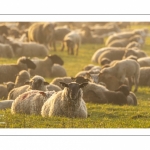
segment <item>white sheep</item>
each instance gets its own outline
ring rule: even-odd
[[[51,77],[52,67],[55,63],[58,64],[63,65],[64,63],[64,61],[57,55],[49,55],[51,56],[47,56],[43,59],[36,58],[31,60],[36,64],[36,68],[33,70],[29,69],[29,72],[31,76],[38,75],[42,76],[43,77]]]
[[[150,65],[150,57],[149,56],[147,57],[140,58],[137,60],[140,65],[140,67],[149,67]]]
[[[25,82],[30,80],[30,75],[28,71],[27,70],[23,70],[19,72],[16,78],[15,83],[15,88],[18,87],[22,86],[26,83]]]
[[[126,59],[118,61],[114,64],[114,65],[110,67],[104,68],[99,72],[108,76],[110,76],[110,74],[118,78],[120,82],[120,83],[124,83],[125,82],[125,78],[127,77],[129,81],[129,83],[130,89],[132,84],[134,81],[135,87],[134,92],[136,92],[138,87],[139,80],[140,74],[140,66],[137,61],[130,59]]]
[[[9,109],[10,109],[14,100],[4,100],[0,101],[0,110]]]
[[[28,82],[24,83],[29,85],[26,85],[19,87],[13,89],[9,92],[7,100],[8,98],[8,100],[10,99],[14,99],[20,95],[21,94],[30,90],[35,90],[46,91],[48,90],[46,86],[50,83],[46,82],[44,78],[40,76],[36,75],[34,77],[29,80],[31,81],[26,81]]]
[[[20,95],[16,98],[12,104],[11,109],[11,113],[14,114],[20,113],[27,114],[32,114],[39,115],[41,113],[41,109],[45,101],[55,93],[54,91],[44,91],[46,92],[37,90],[30,90],[32,91],[28,91]]]
[[[15,56],[12,48],[9,44],[4,44],[0,43],[0,57],[9,58],[13,58]]]
[[[13,82],[15,82],[16,75],[22,70],[27,70],[28,68],[33,69],[37,68],[36,67],[36,66],[30,59],[25,57],[22,57],[18,59],[16,64],[1,64],[0,67],[0,83],[12,81]]]
[[[62,116],[74,118],[75,117],[83,118],[87,118],[87,108],[85,103],[82,97],[83,97],[83,92],[81,88],[82,88],[88,84],[89,83],[85,83],[79,84],[75,82],[72,82],[68,84],[63,82],[60,82],[60,85],[61,83],[63,87],[64,85],[64,90],[58,92],[54,94],[43,104],[41,112],[42,117],[43,117]]]

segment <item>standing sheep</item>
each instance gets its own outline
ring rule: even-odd
[[[124,59],[126,60],[121,60],[117,62],[112,66],[110,67],[104,68],[99,72],[108,76],[110,76],[110,74],[118,78],[120,83],[124,83],[125,81],[125,77],[127,77],[129,81],[129,85],[131,89],[132,81],[133,79],[135,86],[134,92],[136,92],[138,88],[139,79],[140,75],[140,67],[137,61],[130,59]]]
[[[29,69],[29,72],[31,76],[38,75],[42,76],[43,77],[51,77],[52,71],[52,67],[55,63],[58,64],[63,65],[64,63],[64,61],[57,55],[52,55],[48,56],[43,59],[39,59],[37,58],[31,60],[36,64],[36,69],[33,70]]]
[[[31,114],[40,115],[41,111],[41,109],[45,101],[52,96],[55,92],[53,91],[44,91],[46,92],[35,90],[30,90],[32,91],[28,91],[20,95],[16,98],[12,104],[11,109],[11,113],[14,114],[20,113],[27,114]]]
[[[31,69],[35,69],[36,67],[36,66],[30,59],[25,57],[22,57],[17,60],[17,64],[1,64],[0,67],[0,83],[12,81],[13,82],[15,82],[16,75],[22,70],[26,70],[30,68]]]
[[[57,92],[59,93],[54,94],[44,103],[42,107],[41,114],[43,117],[60,116],[70,117],[72,118],[76,117],[83,118],[87,118],[87,110],[86,105],[82,97],[83,97],[83,93],[81,88],[85,87],[88,83],[85,83],[79,84],[75,82],[72,82],[68,84],[63,82],[60,82],[60,85],[61,83],[63,87],[64,85],[64,90]]]
[[[61,50],[63,51],[64,50],[65,44],[66,43],[68,51],[68,54],[74,55],[74,49],[76,45],[76,55],[78,55],[78,51],[81,43],[81,38],[79,34],[75,31],[71,31],[73,32],[70,32],[65,36],[63,41],[64,41],[63,45]]]

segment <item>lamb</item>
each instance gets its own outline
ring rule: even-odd
[[[7,44],[1,44],[0,42],[0,57],[7,58],[13,58],[15,56],[13,50],[11,46]]]
[[[8,100],[10,99],[14,99],[20,95],[21,94],[28,91],[33,90],[47,91],[48,90],[46,86],[50,83],[46,82],[44,78],[40,76],[36,75],[34,77],[29,80],[31,81],[26,81],[28,82],[24,83],[29,85],[26,85],[12,89],[9,93],[7,98]]]
[[[17,63],[15,64],[1,64],[0,67],[0,83],[7,82],[12,81],[10,82],[15,82],[16,75],[22,70],[26,70],[30,68],[31,69],[35,69],[36,67],[36,66],[33,62],[33,61],[28,58],[24,57],[20,57],[17,61]]]
[[[15,83],[15,88],[18,87],[22,86],[26,83],[25,82],[30,80],[30,75],[28,71],[27,70],[23,70],[19,72],[16,78]]]
[[[54,64],[51,69],[51,77],[63,77],[67,76],[67,73],[64,67],[58,64]]]
[[[53,91],[45,91],[45,92],[37,90],[30,90],[32,91],[28,91],[20,95],[16,98],[12,104],[11,109],[11,113],[14,114],[20,113],[21,114],[29,114],[40,115],[41,111],[41,109],[45,101],[47,101],[47,99],[51,97],[55,92]]]
[[[110,67],[104,68],[99,72],[108,76],[110,76],[110,74],[118,78],[120,83],[124,83],[125,79],[125,77],[127,77],[129,81],[129,85],[131,90],[132,81],[133,79],[135,86],[134,92],[136,92],[138,88],[139,79],[140,75],[140,66],[137,61],[136,61],[132,59],[123,59],[125,60],[121,60],[117,62],[112,66]]]
[[[6,99],[8,95],[8,94],[14,87],[15,83],[13,82],[7,82],[0,85],[0,99]]]
[[[140,67],[149,67],[150,65],[150,57],[142,57],[144,58],[140,58],[137,60],[140,65]]]
[[[13,48],[15,56],[18,57],[24,56],[29,57],[45,57],[50,54],[49,53],[49,52],[45,45],[33,42],[12,42],[11,45]]]
[[[72,82],[72,78],[70,77],[57,77],[53,79],[50,83],[51,84],[52,84],[59,86],[62,90],[64,87],[59,83],[62,82],[68,83]]]
[[[14,100],[3,100],[1,101],[0,102],[0,110],[10,109]]]
[[[63,65],[64,63],[64,62],[58,55],[55,54],[53,55],[46,56],[44,59],[40,59],[36,58],[31,60],[36,64],[36,69],[33,70],[29,69],[29,72],[31,76],[38,75],[39,75],[43,77],[51,77],[52,75],[52,67],[55,63],[58,64]]]
[[[67,49],[68,53],[69,54],[74,55],[74,49],[76,45],[76,57],[78,55],[78,51],[81,43],[81,38],[79,34],[75,31],[72,31],[70,32],[66,35],[65,36],[63,40],[64,42],[62,47],[61,50],[62,52],[64,49],[66,43],[67,46],[68,51]]]
[[[42,117],[62,116],[66,117],[75,118],[73,117],[82,118],[87,118],[87,108],[85,103],[82,97],[83,97],[83,92],[81,88],[85,87],[88,83],[84,82],[86,83],[79,84],[75,82],[72,82],[68,84],[64,82],[60,82],[60,83],[64,88],[63,90],[58,92],[54,94],[43,104],[41,112]]]

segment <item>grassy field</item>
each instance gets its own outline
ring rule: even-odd
[[[90,115],[87,119],[75,119],[62,117],[42,118],[41,116],[29,115],[11,115],[10,109],[6,110],[0,110],[0,116],[0,122],[6,122],[4,124],[0,123],[0,128],[150,128],[150,87],[139,87],[138,91],[136,94],[138,101],[138,106],[129,106],[125,105],[123,106],[119,106],[107,104],[97,104],[87,103],[87,108]],[[104,47],[104,45],[85,44],[80,47],[78,56],[68,56],[67,51],[61,52],[59,49],[59,45],[56,52],[52,51],[49,53],[53,54],[57,54],[62,57],[65,63],[64,66],[66,69],[68,76],[74,77],[78,72],[82,70],[85,65],[91,64],[91,58],[94,52],[98,49]],[[143,49],[150,57],[150,37],[147,37],[145,45]],[[0,64],[9,63],[16,63],[17,58],[12,59],[8,59],[0,58]],[[144,26],[131,25],[131,29],[139,28],[143,28]],[[45,79],[50,82],[53,78]],[[150,27],[146,26],[149,28],[150,30]]]

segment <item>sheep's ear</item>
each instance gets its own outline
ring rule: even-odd
[[[64,87],[68,87],[68,84],[63,82],[58,82]]]
[[[88,83],[89,82],[85,82],[79,85],[80,87],[81,88],[85,87]]]
[[[44,82],[44,85],[49,85],[49,83],[48,82]]]

